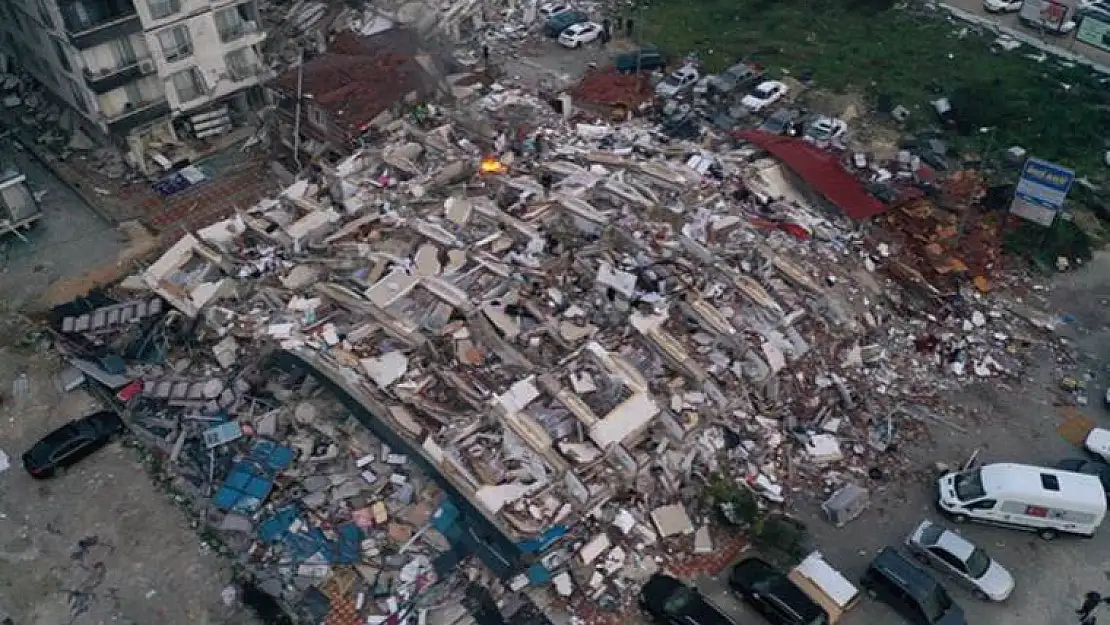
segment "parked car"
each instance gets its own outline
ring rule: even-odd
[[[983,6],[986,11],[993,13],[1003,13],[1016,12],[1020,10],[1024,0],[983,0]]]
[[[829,618],[825,611],[799,587],[768,563],[758,558],[747,558],[735,565],[730,572],[729,587],[774,625],[828,625]]]
[[[659,96],[666,97],[674,97],[684,90],[690,87],[700,79],[700,75],[697,69],[689,64],[680,68],[671,74],[662,82],[656,87],[656,92]]]
[[[1003,601],[1010,596],[1014,588],[1014,580],[1011,574],[982,550],[958,534],[930,521],[922,521],[906,539],[907,548],[923,563],[952,576],[982,600]]]
[[[571,5],[555,2],[549,2],[541,5],[538,10],[539,15],[543,20],[548,20],[555,16],[572,10]]]
[[[963,610],[951,598],[945,589],[928,573],[900,554],[892,547],[883,547],[877,554],[868,567],[860,582],[861,587],[872,597],[888,604],[910,622],[916,625],[967,625]]]
[[[940,476],[937,481],[937,503],[941,512],[957,523],[972,521],[1034,532],[1047,541],[1063,534],[1093,537],[1107,514],[1108,502],[1100,480],[1094,476],[1056,469],[1011,463],[992,463]]]
[[[573,25],[589,21],[589,16],[581,11],[573,10],[563,12],[559,13],[548,19],[544,26],[544,32],[547,37],[553,38],[557,38],[564,30]]]
[[[837,118],[821,116],[809,123],[806,128],[805,133],[805,137],[809,140],[819,143],[827,142],[842,137],[847,131],[848,127],[846,122]]]
[[[759,68],[747,63],[738,63],[721,73],[709,77],[709,86],[712,90],[724,94],[730,93],[739,89],[745,89],[758,82],[763,76],[763,71]]]
[[[658,48],[647,46],[634,51],[614,56],[613,63],[616,70],[622,73],[632,73],[638,71],[656,71],[666,69],[666,58]]]
[[[1110,464],[1102,461],[1077,458],[1061,460],[1056,465],[1056,469],[1097,476],[1101,482],[1103,488],[1110,499]]]
[[[742,99],[741,103],[744,107],[753,112],[759,112],[773,104],[779,100],[788,93],[789,89],[787,85],[779,81],[766,81],[761,83],[751,92]]]
[[[801,114],[798,110],[784,108],[775,111],[760,124],[757,129],[764,132],[781,135],[787,133],[799,119]]]
[[[43,479],[51,477],[58,471],[74,464],[104,446],[118,433],[123,430],[123,424],[117,413],[110,411],[101,411],[72,421],[48,434],[31,447],[22,457],[24,467],[32,477]]]
[[[719,608],[708,601],[697,589],[690,587],[673,577],[662,574],[654,574],[641,589],[639,597],[640,607],[646,612],[660,625],[738,625]]]
[[[601,36],[603,29],[601,25],[593,22],[585,22],[572,25],[565,29],[558,37],[558,42],[565,47],[575,49],[580,47],[584,44],[594,42]]]

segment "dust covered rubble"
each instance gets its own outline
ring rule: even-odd
[[[503,88],[452,109],[433,107],[424,127],[394,121],[378,143],[291,185],[280,195],[182,239],[147,270],[118,286],[132,297],[160,296],[174,308],[158,329],[166,353],[130,360],[114,380],[131,404],[173,406],[133,411],[133,422],[178,465],[179,480],[222,506],[250,561],[274,564],[276,591],[322,587],[348,565],[386,613],[427,581],[448,542],[427,528],[432,503],[461,497],[511,543],[530,546],[544,574],[510,577],[511,590],[548,579],[558,600],[624,605],[633,582],[680,554],[706,549],[708,511],[697,497],[701,484],[717,473],[753,489],[771,505],[798,491],[829,493],[847,482],[863,482],[875,466],[888,476],[912,469],[894,450],[925,439],[927,424],[962,429],[961,418],[938,403],[937,393],[983,377],[1014,378],[1021,369],[1019,344],[1038,340],[1040,330],[1002,296],[963,291],[929,297],[890,278],[883,268],[896,253],[861,227],[805,201],[770,160],[721,138],[701,145],[661,140],[649,124],[570,124],[534,96]],[[225,493],[229,477],[246,461],[269,487],[260,495]],[[374,419],[411,450],[403,463],[365,430],[366,418]],[[310,379],[272,373],[261,364],[276,353],[314,371]],[[509,134],[507,121],[525,114],[542,123],[523,139]],[[342,407],[332,401],[312,378],[347,397]],[[389,590],[376,591],[383,569],[391,572]]]

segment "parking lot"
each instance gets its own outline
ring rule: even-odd
[[[932,477],[935,462],[959,463],[980,447],[982,462],[1006,461],[1050,465],[1061,459],[1083,455],[1054,431],[1060,424],[1059,408],[1052,405],[1063,370],[1051,358],[1040,358],[1041,365],[1027,372],[1020,383],[980,385],[952,398],[953,403],[975,411],[979,418],[967,436],[940,424],[932,426],[932,446],[908,446],[892,452],[918,468],[918,479],[907,483],[871,483],[872,506],[860,517],[839,530],[819,517],[820,494],[796,494],[796,514],[807,522],[825,559],[855,583],[878,548],[901,543],[922,518],[940,522],[982,547],[1013,574],[1017,587],[1006,602],[994,605],[977,599],[945,577],[936,575],[966,612],[968,624],[1040,625],[1074,623],[1074,612],[1087,591],[1110,592],[1110,532],[1106,526],[1093,539],[1065,538],[1045,542],[1034,534],[973,524],[958,526],[942,518],[933,508]],[[1059,309],[1075,315],[1079,327],[1100,328],[1104,314],[1101,307],[1110,291],[1109,275],[1110,259],[1104,253],[1082,272],[1064,277],[1053,298]],[[1091,405],[1082,409],[1096,424],[1105,425],[1110,417],[1100,400],[1106,384],[1105,361],[1110,352],[1110,334],[1103,329],[1076,338],[1077,352],[1091,358],[1084,368],[1098,373],[1091,389]],[[738,603],[727,589],[727,576],[697,580],[700,589],[737,616],[739,623],[760,623],[763,619]],[[888,606],[866,598],[840,622],[846,625],[868,625],[903,622]]]

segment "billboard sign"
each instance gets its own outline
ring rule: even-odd
[[[1100,49],[1110,51],[1110,23],[1088,16],[1083,19],[1077,32],[1076,38],[1081,42],[1094,46]]]
[[[1047,226],[1052,224],[1058,212],[1062,210],[1066,196],[1075,178],[1074,171],[1053,163],[1035,158],[1028,158],[1024,164],[1011,207],[1011,213],[1036,223]]]

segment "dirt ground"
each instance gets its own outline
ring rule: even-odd
[[[925,517],[955,529],[979,545],[1013,573],[1018,588],[1004,604],[992,604],[977,600],[948,580],[946,584],[972,624],[1039,625],[1070,625],[1076,621],[1073,613],[1088,590],[1110,594],[1110,533],[1106,527],[1093,539],[1062,539],[1048,543],[1032,534],[977,525],[954,526],[934,512],[930,476],[935,462],[959,463],[980,447],[983,462],[1010,461],[1049,465],[1068,457],[1082,457],[1081,453],[1055,431],[1062,421],[1055,391],[1063,374],[1077,377],[1090,370],[1090,405],[1081,409],[1092,422],[1106,427],[1110,417],[1102,402],[1110,371],[1110,319],[1105,310],[1110,301],[1110,254],[1100,253],[1091,264],[1077,272],[1058,277],[1051,297],[1056,313],[1071,315],[1076,321],[1057,332],[1074,344],[1074,352],[1084,359],[1082,367],[1064,369],[1042,348],[1029,354],[1038,365],[1028,370],[1019,383],[991,382],[972,387],[950,398],[953,405],[974,411],[977,417],[967,436],[943,425],[931,426],[931,445],[903,447],[897,452],[918,469],[918,479],[905,483],[870,482],[872,505],[861,517],[838,530],[819,516],[820,493],[801,494],[795,510],[813,531],[817,545],[830,563],[855,581],[876,551],[886,545],[900,545],[913,527]],[[870,625],[902,622],[887,606],[866,600],[840,622],[844,625]],[[707,592],[741,616],[740,623],[762,622],[728,596],[723,578],[700,580]]]
[[[99,220],[74,194],[35,162],[17,153],[16,157],[35,189],[46,189],[44,222],[29,234],[30,241],[4,240],[5,254],[0,268],[0,447],[12,464],[0,474],[0,622],[9,617],[14,625],[244,625],[256,623],[254,617],[224,603],[221,594],[231,578],[228,561],[217,556],[199,538],[184,513],[149,478],[136,451],[115,443],[82,462],[69,473],[49,481],[33,481],[21,467],[19,457],[38,438],[67,421],[95,409],[92,399],[83,392],[63,393],[54,384],[58,360],[51,350],[24,345],[27,327],[10,324],[10,311],[71,285],[97,264],[111,269],[126,249],[117,230]],[[20,374],[26,374],[26,393],[19,389]]]
[[[19,455],[39,437],[70,419],[96,409],[94,401],[82,391],[66,393],[57,389],[53,380],[57,362],[50,351],[0,346],[0,393],[5,398],[0,408],[0,446],[11,458],[12,466],[0,475],[0,619],[7,615],[18,625],[100,625],[104,624],[223,625],[254,623],[250,616],[225,606],[220,595],[231,579],[228,563],[203,544],[171,497],[157,489],[145,472],[137,452],[117,442],[98,452],[58,478],[47,481],[33,481],[19,464]],[[15,392],[13,383],[26,373],[27,392]],[[4,337],[21,338],[21,332],[5,329]]]

